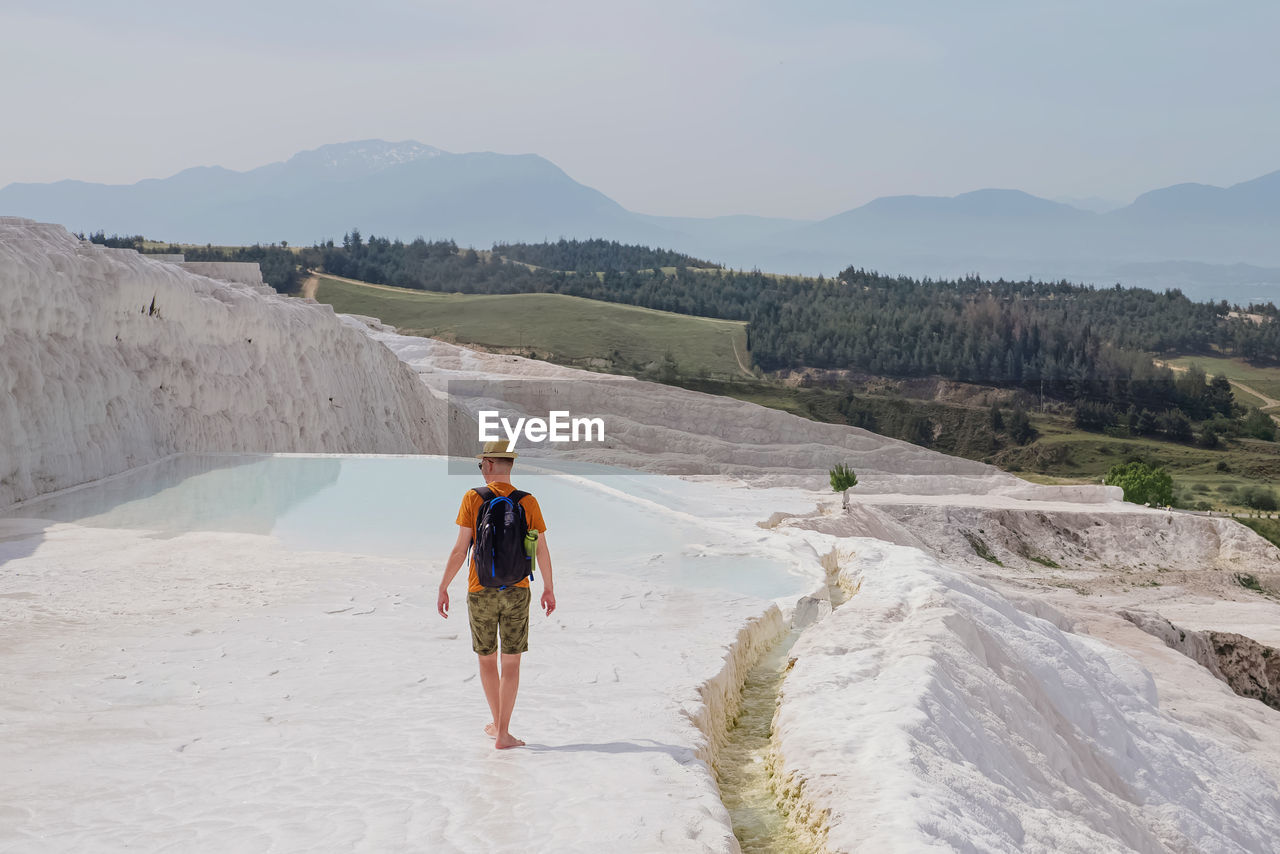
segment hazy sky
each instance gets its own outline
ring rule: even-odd
[[[952,194],[982,187],[1014,187],[1048,197],[1096,196],[1126,200],[1145,190],[1186,180],[1226,185],[1280,169],[1280,8],[1276,0],[1193,2],[1189,0],[948,0],[739,2],[563,0],[444,3],[401,0],[220,0],[216,2],[0,0],[0,183],[63,179],[127,183],[201,164],[248,169],[327,143],[367,138],[413,139],[449,150],[543,154],[579,181],[640,212],[696,216],[743,213],[813,218],[827,216],[888,193]]]

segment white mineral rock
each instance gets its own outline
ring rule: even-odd
[[[432,452],[444,450],[444,412],[387,349],[370,339],[363,324],[343,320],[326,308],[263,292],[265,286],[213,280],[123,249],[110,249],[77,239],[62,227],[0,217],[0,488],[0,506],[125,470],[180,451]]]

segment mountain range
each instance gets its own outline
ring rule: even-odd
[[[217,167],[199,167],[129,185],[107,185],[68,180],[45,184],[15,183],[0,189],[0,213],[60,223],[74,229],[145,235],[174,242],[228,244],[287,241],[299,244],[339,238],[352,228],[393,238],[451,238],[463,245],[599,237],[671,248],[740,268],[756,267],[778,273],[833,274],[850,265],[913,276],[950,277],[974,273],[990,277],[1055,279],[1156,288],[1177,287],[1195,298],[1280,302],[1280,170],[1227,188],[1184,183],[1148,192],[1128,205],[1101,213],[1007,189],[983,189],[952,197],[888,196],[817,222],[752,216],[689,218],[638,214],[573,179],[548,160],[534,154],[450,153],[418,142],[366,141],[328,145],[244,173]]]

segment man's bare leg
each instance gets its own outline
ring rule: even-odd
[[[521,654],[503,654],[501,658],[502,669],[499,687],[499,696],[498,713],[495,719],[497,726],[495,748],[502,749],[523,746],[525,742],[512,736],[508,730],[519,686]]]
[[[485,725],[484,731],[491,737],[496,737],[498,731],[496,724],[499,714],[500,680],[498,665],[498,653],[487,655],[479,655],[479,670],[481,682],[485,696],[491,711],[491,723]]]

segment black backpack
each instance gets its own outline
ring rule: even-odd
[[[479,581],[483,587],[504,589],[525,578],[533,578],[531,562],[525,550],[524,539],[528,529],[524,510],[519,501],[529,494],[516,489],[508,496],[497,495],[487,487],[473,489],[482,500],[476,519],[473,556]]]

